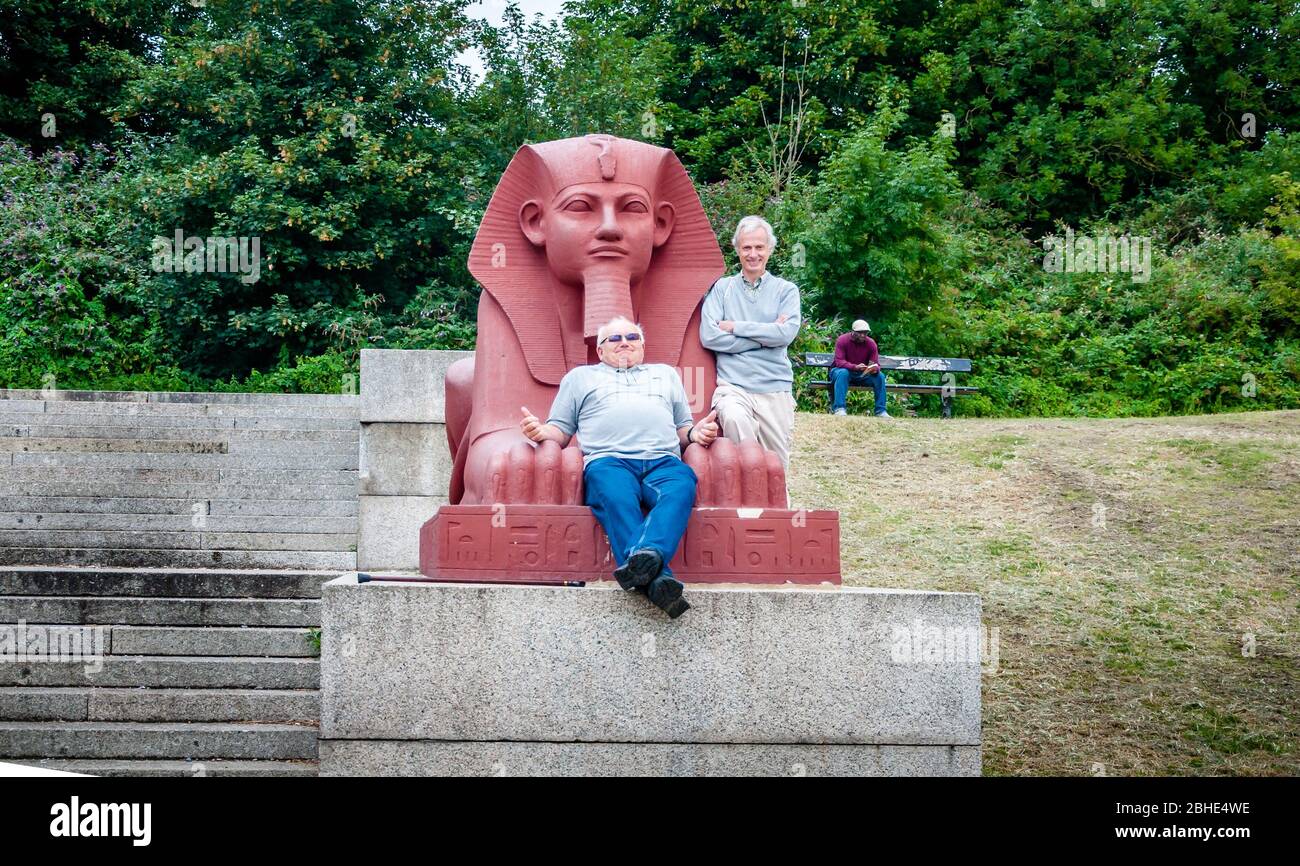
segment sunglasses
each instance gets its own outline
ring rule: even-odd
[[[609,335],[601,342],[608,342],[617,343],[625,340],[629,342],[636,342],[642,339],[641,334],[633,332],[624,335],[616,334]]]

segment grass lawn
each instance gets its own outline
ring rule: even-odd
[[[1224,775],[1300,775],[1300,411],[1147,419],[880,419],[799,413],[789,486],[794,507],[834,507],[841,512],[842,569],[846,585],[975,592],[982,596],[985,628],[997,630],[998,665],[982,679],[985,774]]]

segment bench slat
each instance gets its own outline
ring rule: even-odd
[[[898,384],[886,382],[886,391],[917,393],[942,393],[945,387],[944,385],[911,385],[902,383]],[[953,394],[969,393],[976,393],[981,389],[973,386],[950,386]],[[819,390],[828,389],[830,384],[828,381],[822,380],[808,383],[811,388]],[[848,390],[860,390],[867,391],[871,390],[870,386],[856,385],[850,385]]]
[[[880,360],[881,368],[888,369],[918,371],[949,372],[970,372],[972,368],[971,360],[959,358],[943,358],[888,356],[881,355]]]
[[[961,358],[938,358],[907,356],[890,356],[880,355],[879,360],[882,368],[895,370],[937,372],[970,372],[972,368],[972,360]],[[824,367],[828,368],[833,365],[834,353],[804,352],[804,366]]]

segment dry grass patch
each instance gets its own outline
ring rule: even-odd
[[[790,484],[794,506],[839,508],[846,584],[977,592],[983,597],[985,626],[1000,629],[999,671],[984,678],[985,768],[991,774],[1300,774],[1300,543],[1300,411],[1153,419],[882,419],[799,414]]]

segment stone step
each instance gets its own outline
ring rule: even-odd
[[[202,548],[227,551],[298,552],[352,552],[356,545],[356,533],[287,533],[265,532],[220,532],[210,528],[200,533]]]
[[[188,758],[197,760],[215,758],[270,760],[314,759],[316,755],[317,728],[306,725],[199,722],[38,722],[0,722],[0,758]]]
[[[27,641],[36,641],[36,648],[25,651],[32,653],[74,653],[78,655],[220,657],[290,658],[312,658],[319,654],[310,637],[310,630],[304,628],[278,627],[157,626],[24,624],[0,624],[5,634],[14,636],[6,652],[12,657],[18,647],[31,646]]]
[[[85,454],[148,455],[226,455],[221,464],[204,464],[236,467],[243,463],[280,463],[279,468],[293,468],[292,461],[317,456],[332,461],[352,456],[354,469],[359,447],[358,441],[319,441],[292,439],[270,440],[232,440],[224,438],[198,438],[194,436],[162,438],[146,436],[134,437],[56,436],[42,435],[0,435],[0,454],[81,455]],[[97,461],[93,465],[144,465],[119,458],[119,461]],[[80,462],[89,465],[89,461],[49,460],[52,465],[76,465]],[[8,464],[14,466],[35,465],[36,461],[24,461],[11,457]]]
[[[13,435],[0,435],[0,453],[92,453],[173,454],[206,454],[227,453],[226,441],[212,439],[204,440],[195,438],[159,440],[148,438],[134,438],[112,437],[102,438],[84,437]]]
[[[301,430],[326,430],[347,431],[359,437],[360,431],[360,422],[355,419],[327,417],[268,417],[255,416],[234,418],[234,430],[284,430],[288,431]]]
[[[314,761],[288,761],[211,759],[202,761],[168,760],[90,759],[59,759],[49,760],[23,759],[14,763],[48,769],[100,777],[193,777],[197,776],[262,777],[314,777],[318,775],[318,764]]]
[[[322,500],[305,499],[301,500],[285,499],[222,499],[214,498],[209,500],[209,516],[240,515],[265,516],[314,516],[322,518],[331,517],[356,517],[358,513],[358,501],[355,495],[351,498]]]
[[[26,529],[22,530],[0,530],[0,548],[130,548],[203,550],[200,541],[201,532],[103,531],[73,531]]]
[[[359,448],[359,436],[349,440],[319,441],[292,438],[276,439],[232,439],[227,442],[227,453],[233,457],[263,460],[275,460],[295,455],[306,456],[320,456],[331,459],[342,457],[351,457],[355,469]]]
[[[306,598],[206,598],[74,596],[36,596],[0,595],[0,624],[26,623],[35,624],[233,626],[290,627],[315,627],[319,625],[319,600]]]
[[[119,484],[146,483],[171,487],[204,484],[211,488],[222,486],[259,486],[290,485],[321,488],[323,492],[333,492],[330,488],[350,489],[355,496],[358,477],[357,469],[331,469],[307,468],[297,469],[201,467],[140,466],[136,467],[100,467],[81,465],[64,466],[56,464],[48,466],[16,465],[4,464],[3,457],[22,458],[36,455],[9,455],[0,455],[0,489],[8,488],[15,493],[23,484],[96,484],[111,488]]]
[[[0,548],[66,548],[149,549],[308,552],[319,551],[348,552],[356,543],[355,533],[322,533],[222,532],[209,529],[183,531],[85,530],[30,529],[0,530]]]
[[[79,721],[306,722],[319,721],[319,692],[314,690],[266,689],[166,689],[59,687],[0,687],[0,719],[15,721]]]
[[[148,401],[155,403],[199,403],[211,405],[252,405],[291,406],[301,408],[344,408],[359,409],[360,401],[358,394],[253,392],[133,392],[148,394]]]
[[[356,500],[358,490],[356,481],[344,484],[321,484],[267,481],[260,483],[146,481],[109,482],[85,479],[65,481],[4,481],[0,489],[13,496],[91,497],[118,498],[213,500],[310,500],[315,501]]]
[[[322,584],[338,575],[330,571],[274,571],[214,569],[194,570],[109,568],[96,569],[76,568],[28,568],[11,566],[0,568],[0,596],[115,597],[212,598],[274,599],[279,598],[316,599],[320,597]]]
[[[228,417],[213,415],[188,415],[140,413],[120,414],[98,412],[71,412],[15,411],[7,408],[0,401],[0,428],[28,431],[17,435],[35,435],[47,427],[103,427],[180,428],[200,430],[263,429],[290,430],[326,430],[349,431],[359,434],[359,422],[352,418],[270,415],[263,417]]]
[[[359,400],[356,394],[311,394],[264,392],[175,392],[25,389],[0,389],[0,400],[19,401],[107,402],[232,404],[255,405],[259,404],[307,406],[353,405]]]
[[[356,446],[359,439],[359,429],[290,429],[233,427],[227,424],[219,427],[182,427],[160,426],[140,427],[104,425],[96,426],[36,425],[34,430],[32,426],[0,425],[0,441],[45,438],[66,439],[175,441],[218,441],[232,443],[296,444],[311,447],[333,447]]]
[[[0,510],[0,530],[17,530],[34,529],[67,531],[72,530],[107,531],[176,532],[255,533],[346,534],[353,538],[357,531],[357,519],[353,517],[332,517],[224,515],[210,515],[206,513],[206,503],[192,503],[197,509],[189,514],[132,514],[52,512],[8,512]]]
[[[281,627],[141,626],[114,625],[109,630],[109,654],[116,655],[259,657],[292,657],[313,658],[318,656],[318,649],[309,639],[310,629]]]
[[[331,476],[328,471],[358,470],[358,449],[353,448],[342,453],[330,454],[313,451],[309,453],[226,453],[216,452],[194,453],[94,452],[6,452],[10,457],[11,474],[25,468],[61,472],[65,469],[82,468],[99,470],[138,469],[155,470],[238,470],[262,472],[270,471],[316,470],[297,474],[313,478],[320,472],[319,480],[325,483],[339,483],[347,480],[345,476]],[[30,480],[21,477],[14,480]]]
[[[84,658],[73,661],[0,660],[0,686],[19,687],[60,687],[64,686],[136,689],[319,689],[319,664],[317,659],[287,658],[145,656],[103,656],[97,660]]]
[[[157,417],[222,418],[233,420],[253,418],[284,418],[357,420],[360,413],[360,404],[316,406],[269,404],[173,403],[153,403],[98,401],[68,401],[53,400],[44,402],[43,408],[38,408],[35,401],[0,401],[0,416],[11,414],[42,414],[50,418],[61,416],[110,416],[136,418]]]
[[[172,549],[0,547],[0,566],[114,567],[180,569],[204,568],[318,570],[353,571],[356,565],[356,553],[352,551],[211,550]]]
[[[326,518],[357,517],[357,500],[304,501],[292,500],[156,499],[140,497],[100,498],[96,497],[24,496],[0,496],[0,513],[42,513],[148,515],[168,515],[189,517],[195,514],[194,505],[206,505],[209,516],[287,517],[294,516]]]
[[[216,399],[167,400],[161,401],[76,399],[18,399],[0,400],[0,412],[38,412],[46,414],[54,413],[188,415],[257,415],[292,415],[307,417],[356,416],[360,410],[360,400],[356,398],[341,398],[321,403],[310,404],[290,399],[273,399],[235,401]]]
[[[20,397],[8,397],[0,401],[0,411],[11,414],[16,413],[44,413],[45,399],[28,391],[26,396]]]

